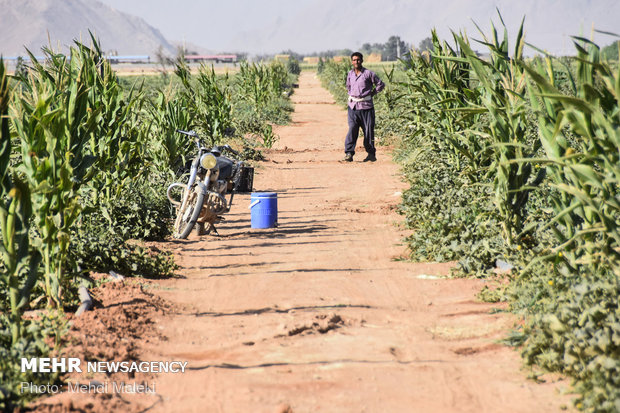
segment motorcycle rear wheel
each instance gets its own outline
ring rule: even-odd
[[[198,183],[193,189],[189,196],[187,202],[178,209],[174,227],[174,237],[178,239],[185,239],[192,230],[197,221],[202,209],[204,200],[204,186],[202,183]]]

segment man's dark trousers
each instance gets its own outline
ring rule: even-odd
[[[376,151],[374,141],[375,112],[374,108],[359,110],[348,108],[348,122],[349,130],[346,137],[345,144],[345,152],[348,153],[354,154],[357,140],[359,135],[359,128],[362,128],[364,135],[364,146],[367,153],[374,155]]]

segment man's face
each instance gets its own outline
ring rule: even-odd
[[[362,57],[354,56],[352,58],[352,64],[353,68],[357,70],[361,69],[363,61]]]

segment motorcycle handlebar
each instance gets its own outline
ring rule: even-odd
[[[239,152],[238,152],[233,149],[227,144],[223,146],[225,147],[224,148],[228,151],[229,151],[234,154],[234,155],[238,157],[240,155]]]
[[[240,154],[229,146],[227,143],[226,145],[222,145],[214,146],[211,151],[214,152],[214,151],[221,154],[222,153],[225,151],[229,152],[238,157],[240,156]]]
[[[176,132],[184,134],[190,136],[194,137],[198,137],[197,133],[196,132],[192,130],[193,131],[186,131],[178,129],[176,129]]]
[[[196,132],[192,130],[190,131],[186,131],[178,129],[176,129],[176,132],[187,135],[188,136],[193,137],[198,150],[200,151],[202,144],[200,140],[200,138]]]
[[[201,148],[201,147],[198,134],[194,131],[186,131],[178,129],[176,129],[176,132],[187,135],[188,136],[194,137],[196,139],[196,143],[199,149]],[[239,152],[238,152],[233,149],[227,144],[222,146],[216,147],[217,149],[221,148],[226,150],[238,157],[240,156]]]

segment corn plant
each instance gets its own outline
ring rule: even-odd
[[[191,120],[191,129],[195,129],[208,139],[210,144],[219,143],[230,129],[232,124],[232,108],[230,100],[230,93],[227,87],[228,81],[228,75],[220,83],[212,66],[210,70],[206,66],[202,65],[194,81],[187,66],[183,60],[178,60],[175,72],[184,86],[179,95],[181,100],[180,104],[190,112]]]
[[[96,161],[95,168],[91,169],[91,176],[83,189],[91,204],[98,206],[109,204],[122,195],[124,190],[133,180],[142,176],[148,170],[144,166],[150,162],[147,150],[150,124],[142,125],[140,117],[144,100],[140,89],[131,88],[128,92],[123,90],[109,62],[104,58],[97,41],[93,36],[91,48],[77,42],[71,52],[71,63],[67,75],[84,84],[85,88],[83,102],[88,113],[94,114],[92,131],[88,135],[89,139],[82,149],[85,155]]]
[[[30,54],[34,66],[27,80],[23,82],[10,111],[15,131],[21,142],[21,162],[17,169],[22,174],[32,193],[33,214],[40,236],[37,247],[42,253],[45,278],[45,288],[49,305],[62,306],[62,287],[68,280],[68,274],[72,271],[67,259],[71,227],[79,217],[82,207],[78,191],[95,159],[85,151],[86,144],[92,140],[100,110],[91,108],[88,103],[90,86],[86,82],[86,67],[82,65],[76,50],[72,48],[72,60],[46,48],[45,52],[49,61],[45,66]]]
[[[186,162],[193,152],[193,148],[185,135],[176,132],[177,129],[186,130],[190,130],[194,127],[192,122],[193,116],[182,98],[175,96],[171,96],[160,90],[156,99],[148,101],[147,111],[149,123],[153,126],[152,131],[152,135],[159,137],[151,142],[157,164],[158,169],[167,171],[171,169],[175,171],[179,170]]]
[[[347,75],[351,67],[349,62],[344,61],[340,62],[336,62],[330,59],[325,61],[323,65],[323,68],[320,73],[322,85],[331,92],[334,97],[339,104],[346,105],[347,99],[346,81]]]
[[[433,48],[431,56],[425,56],[412,53],[408,59],[403,61],[407,68],[408,81],[404,84],[408,91],[405,98],[405,105],[409,107],[407,118],[413,122],[412,138],[418,136],[431,140],[438,150],[445,152],[456,165],[457,170],[462,170],[462,158],[466,159],[471,171],[474,171],[488,165],[489,151],[477,137],[467,131],[480,121],[480,114],[485,111],[478,107],[478,91],[470,85],[469,64],[463,57],[463,52],[458,48],[453,48],[446,42],[439,39],[434,29],[432,33]],[[474,108],[469,107],[474,101]]]
[[[10,165],[11,145],[8,114],[8,107],[10,98],[8,80],[4,63],[0,58],[0,187],[0,218],[1,240],[0,246],[2,273],[1,282],[9,293],[9,297],[11,332],[11,342],[14,347],[22,335],[22,328],[21,315],[30,298],[30,293],[36,281],[40,259],[40,255],[35,252],[31,253],[28,233],[29,229],[29,221],[32,211],[29,188],[17,175],[10,177],[11,171]]]
[[[288,72],[285,66],[281,62],[273,61],[269,65],[243,62],[240,65],[240,70],[236,77],[238,92],[242,98],[250,102],[256,107],[267,104],[269,101],[282,95],[287,83],[288,76]]]
[[[553,73],[553,61],[547,57],[546,66],[540,66],[536,69],[525,66],[532,80],[528,86],[531,104],[538,116],[540,140],[548,159],[545,163],[560,194],[553,201],[555,217],[549,225],[556,235],[558,244],[548,257],[553,257],[561,253],[565,263],[575,270],[581,265],[587,265],[593,268],[602,265],[613,270],[616,274],[620,273],[620,234],[618,227],[620,220],[620,195],[618,191],[620,180],[620,68],[613,69],[609,63],[601,60],[599,47],[585,39],[577,38],[576,46],[578,51],[578,76],[575,96],[568,96],[560,92],[554,84]],[[577,138],[572,140],[566,134],[571,131]]]
[[[385,98],[385,102],[389,111],[393,111],[397,109],[397,104],[399,100],[403,97],[404,93],[402,92],[394,86],[391,86],[396,84],[395,73],[395,65],[392,65],[388,71],[386,68],[383,69],[384,73],[383,73],[386,80],[386,87],[384,91],[382,96]]]
[[[262,135],[266,124],[285,124],[289,119],[288,112],[293,111],[289,101],[291,78],[295,75],[290,75],[283,64],[278,62],[273,62],[267,65],[262,64],[242,62],[239,73],[234,76],[230,85],[233,111],[234,126],[237,132],[243,134]]]
[[[11,154],[11,143],[9,125],[8,112],[10,96],[9,82],[3,59],[0,57],[0,146],[0,188],[2,196],[2,201],[7,196],[12,187],[9,167]],[[5,207],[1,202],[0,207]]]
[[[383,68],[383,73],[381,77],[385,83],[385,88],[375,101],[375,109],[377,118],[376,125],[376,129],[377,141],[379,144],[386,142],[398,136],[400,131],[404,130],[409,124],[409,122],[403,122],[404,112],[408,108],[404,105],[400,104],[399,100],[405,96],[405,92],[401,86],[402,81],[405,77],[403,71],[395,65],[391,65],[390,69]]]
[[[241,62],[240,66],[240,70],[236,78],[239,86],[239,94],[246,100],[250,102],[255,106],[258,106],[266,104],[269,98],[271,91],[269,75],[268,69],[263,65],[254,63],[250,64],[246,62]]]
[[[275,143],[279,140],[279,137],[275,134],[273,133],[273,129],[272,125],[266,124],[263,129],[262,135],[263,141],[263,146],[268,149],[272,148]]]
[[[289,73],[288,69],[282,62],[276,61],[272,61],[267,67],[268,72],[269,84],[269,89],[273,96],[278,97],[282,95],[288,85],[287,84]]]
[[[483,60],[475,54],[464,36],[455,36],[479,85],[480,94],[478,102],[469,101],[470,107],[464,110],[469,112],[483,110],[488,114],[489,124],[473,132],[485,141],[488,148],[492,149],[492,162],[488,168],[488,174],[494,189],[496,206],[501,217],[504,238],[508,245],[512,245],[523,228],[524,208],[529,196],[530,188],[539,184],[544,177],[544,169],[529,183],[533,171],[531,163],[513,161],[532,156],[538,149],[540,145],[539,141],[528,137],[528,109],[524,93],[526,84],[524,71],[519,63],[523,58],[522,54],[524,45],[522,22],[517,35],[513,56],[509,56],[508,33],[504,24],[503,39],[499,40],[497,29],[492,25],[492,39],[488,39],[480,29],[484,41],[480,42],[486,45],[491,53],[490,61]]]

